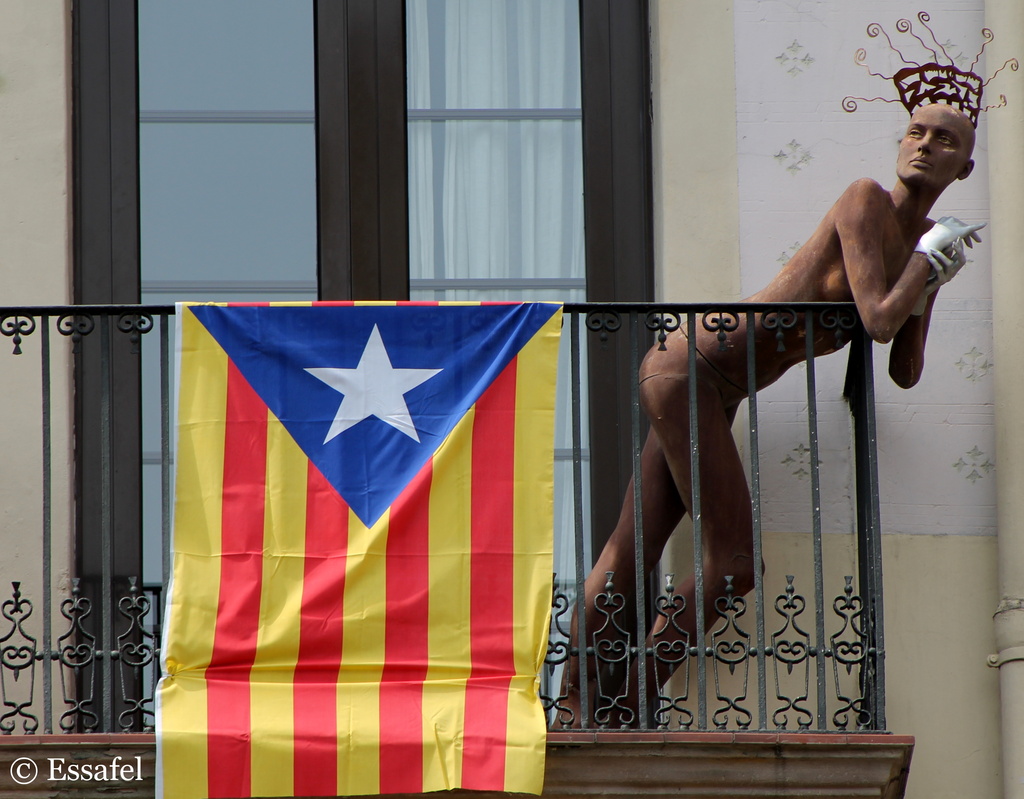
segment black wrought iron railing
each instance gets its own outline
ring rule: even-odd
[[[877,731],[885,729],[883,614],[871,344],[851,305],[711,305],[566,304],[559,425],[556,548],[560,553],[555,573],[549,646],[541,677],[541,698],[551,729]],[[159,658],[161,593],[168,577],[173,459],[171,431],[173,306],[0,307],[0,332],[10,345],[0,356],[0,378],[5,402],[40,409],[33,426],[4,434],[5,445],[37,450],[26,460],[40,468],[15,508],[0,508],[0,519],[32,518],[29,529],[0,529],[18,555],[0,566],[0,578],[12,591],[0,605],[0,733],[125,732],[152,729]],[[591,518],[591,476],[603,466],[589,463],[590,440],[608,431],[591,430],[589,408],[610,392],[589,389],[589,368],[606,348],[624,340],[634,376],[647,349],[685,331],[689,374],[698,373],[697,332],[729,347],[742,335],[748,386],[758,386],[758,352],[806,346],[802,397],[808,445],[807,518],[807,566],[771,585],[756,567],[748,594],[728,575],[722,585],[708,585],[703,523],[710,503],[724,501],[715,486],[701,485],[701,461],[716,455],[701,448],[697,380],[678,412],[689,414],[692,495],[683,499],[693,523],[693,558],[648,575],[644,559],[644,515],[634,509],[632,575],[599,574],[600,589],[587,598],[583,589],[603,539],[617,520]],[[850,352],[846,379],[855,520],[846,536],[823,535],[815,351],[824,337]],[[764,530],[757,391],[732,431],[745,455],[751,507],[753,563],[763,562]],[[641,457],[647,428],[637,381],[632,379],[628,413],[635,479],[630,488],[637,510],[645,494]],[[855,565],[838,585],[827,584],[826,553],[835,540],[852,552]],[[94,516],[81,513],[83,484],[99,491]],[[128,436],[113,429],[133,413],[139,415]],[[27,539],[39,541],[38,550],[20,545]]]

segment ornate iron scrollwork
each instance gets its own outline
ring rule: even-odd
[[[129,594],[118,601],[119,612],[129,620],[128,628],[117,637],[117,652],[122,700],[127,708],[119,714],[118,723],[123,731],[133,731],[135,719],[140,719],[144,728],[154,726],[146,723],[148,717],[155,720],[152,694],[145,691],[144,668],[155,664],[158,652],[156,636],[145,628],[143,621],[150,613],[151,605],[150,599],[139,591],[136,578],[132,576],[129,580]],[[129,696],[128,687],[131,682],[139,686],[139,696]]]
[[[774,658],[774,671],[776,698],[782,702],[773,712],[772,720],[778,729],[787,729],[790,714],[795,713],[799,730],[807,730],[813,721],[813,713],[804,705],[809,699],[811,637],[800,625],[798,618],[806,609],[806,599],[795,592],[794,575],[786,575],[787,584],[784,593],[775,599],[775,610],[784,620],[783,626],[771,635],[771,653]],[[803,692],[794,698],[783,693],[780,666],[784,666],[789,677],[799,665]]]
[[[873,718],[863,695],[849,696],[844,689],[840,674],[840,667],[844,668],[849,677],[856,665],[863,669],[867,666],[868,640],[862,624],[864,609],[862,598],[853,594],[852,576],[846,576],[844,593],[834,599],[833,606],[835,612],[843,621],[841,629],[830,637],[830,652],[832,657],[837,700],[841,703],[833,715],[833,722],[838,729],[847,730],[852,714],[858,729],[868,729]]]
[[[565,667],[571,654],[580,654],[570,652],[571,635],[568,626],[572,619],[571,598],[567,592],[559,589],[556,574],[552,594],[552,612],[545,663],[547,675],[540,693],[541,704],[549,719],[563,727],[570,727],[577,721],[575,712],[565,703],[568,698],[568,691],[564,680],[559,680],[559,667]]]
[[[674,713],[680,728],[689,730],[694,720],[694,713],[685,705],[689,698],[689,671],[687,667],[687,660],[690,654],[690,635],[679,622],[686,610],[686,598],[675,592],[674,574],[667,574],[665,592],[655,600],[656,615],[665,621],[662,627],[652,635],[652,655],[654,659],[654,670],[658,693],[657,699],[658,705],[654,713],[654,722],[659,729],[667,729]],[[668,695],[662,691],[672,673],[678,674],[683,684],[682,694]]]
[[[670,312],[650,312],[645,315],[645,324],[647,329],[657,333],[658,348],[661,352],[666,350],[665,344],[668,334],[680,328],[681,322],[681,314]]]
[[[706,331],[716,333],[719,351],[728,351],[728,334],[737,330],[740,322],[740,316],[738,312],[730,311],[708,311],[703,314],[701,320],[702,326]]]
[[[777,343],[777,352],[786,352],[785,339],[785,332],[794,328],[799,320],[798,314],[790,309],[769,310],[760,316],[762,327],[767,330],[774,330]]]
[[[837,349],[843,346],[845,342],[844,334],[855,329],[858,319],[857,315],[852,309],[843,307],[826,308],[820,312],[818,319],[821,326],[825,329],[834,331],[835,337],[835,345]]]
[[[117,324],[117,328],[122,332],[128,334],[132,346],[131,350],[132,354],[139,354],[140,350],[139,346],[142,335],[153,329],[153,320],[151,315],[147,314],[122,314],[118,317]]]
[[[587,313],[585,322],[588,329],[593,332],[598,332],[601,343],[607,342],[609,333],[614,333],[621,329],[621,317],[618,312],[603,310],[591,311]]]
[[[36,328],[36,323],[34,317],[18,315],[0,317],[0,334],[12,339],[13,345],[13,355],[22,355],[21,343],[24,337],[32,334]]]
[[[61,603],[61,613],[69,623],[69,628],[58,640],[57,656],[62,668],[60,669],[63,700],[68,709],[60,716],[59,725],[66,732],[73,732],[80,725],[83,731],[95,731],[99,725],[99,716],[94,710],[94,682],[92,674],[96,659],[96,637],[86,629],[84,622],[91,614],[91,601],[80,593],[80,578],[74,578],[72,596]],[[68,670],[76,678],[85,673],[86,679],[74,680],[70,686],[67,674]],[[78,683],[81,693],[75,690],[74,683]]]
[[[23,733],[30,734],[36,732],[39,725],[38,717],[28,711],[34,700],[35,676],[35,662],[43,657],[38,648],[36,638],[28,634],[23,625],[33,612],[32,603],[21,595],[20,582],[13,582],[13,595],[0,606],[0,613],[10,623],[8,631],[0,638],[0,696],[5,711],[0,718],[0,734],[9,735],[14,732],[20,719]],[[21,681],[21,699],[15,697],[15,686],[8,682],[8,674],[14,684],[27,672],[27,681]]]
[[[77,354],[80,350],[80,343],[83,337],[90,334],[95,328],[95,321],[93,316],[89,314],[71,314],[58,317],[56,328],[61,335],[70,337],[72,341],[72,352]]]
[[[711,634],[712,645],[709,649],[713,658],[713,666],[717,700],[724,703],[713,713],[713,721],[718,729],[726,730],[730,719],[730,710],[736,714],[736,722],[740,729],[748,729],[752,719],[752,713],[739,703],[747,699],[750,655],[755,654],[750,647],[751,636],[738,625],[738,620],[746,613],[746,600],[734,595],[733,576],[726,576],[725,595],[715,599],[715,609],[722,622]],[[737,669],[742,669],[741,691],[732,696],[724,695],[721,684],[721,666],[727,667],[731,676],[736,674]]]
[[[595,598],[595,608],[603,622],[592,635],[593,648],[596,659],[597,694],[594,717],[596,723],[602,727],[608,727],[615,721],[625,728],[636,722],[637,712],[624,704],[628,694],[629,682],[628,678],[632,636],[622,624],[626,601],[623,594],[614,592],[613,572],[606,572],[605,591]],[[613,685],[622,685],[618,692],[613,693]]]

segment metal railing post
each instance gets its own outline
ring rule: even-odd
[[[856,468],[856,494],[860,593],[864,602],[863,624],[868,648],[861,676],[862,689],[870,719],[867,725],[872,729],[885,730],[884,645],[880,514],[878,497],[877,438],[871,339],[861,327],[853,339],[845,393],[850,403],[854,422],[854,444]]]

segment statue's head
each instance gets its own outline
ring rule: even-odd
[[[928,187],[940,192],[953,182],[967,178],[973,170],[974,162],[971,157],[975,142],[975,129],[971,120],[965,113],[950,105],[942,103],[929,103],[918,107],[913,111],[910,122],[900,142],[897,163],[897,177],[908,186]]]

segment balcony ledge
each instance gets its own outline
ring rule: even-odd
[[[819,797],[823,799],[900,799],[904,794],[914,742],[913,737],[878,733],[844,734],[810,734],[763,732],[676,732],[554,731],[550,732],[544,797],[596,796],[626,799],[640,795],[696,799],[738,799],[772,797]],[[16,799],[91,799],[95,798],[152,799],[154,788],[155,738],[151,734],[116,735],[54,735],[8,736],[0,738],[0,796]],[[64,757],[79,763],[108,763],[119,754],[123,762],[142,757],[142,779],[115,783],[91,783],[50,782],[42,778],[21,786],[13,779],[12,766],[21,757],[42,764],[48,757]],[[477,799],[510,795],[485,792],[456,791],[460,798]]]
[[[544,796],[556,797],[597,796],[610,797],[661,796],[687,799],[766,797],[805,797],[898,799],[904,795],[914,741],[913,737],[884,734],[807,734],[760,732],[658,732],[636,733],[610,732],[550,732]]]

